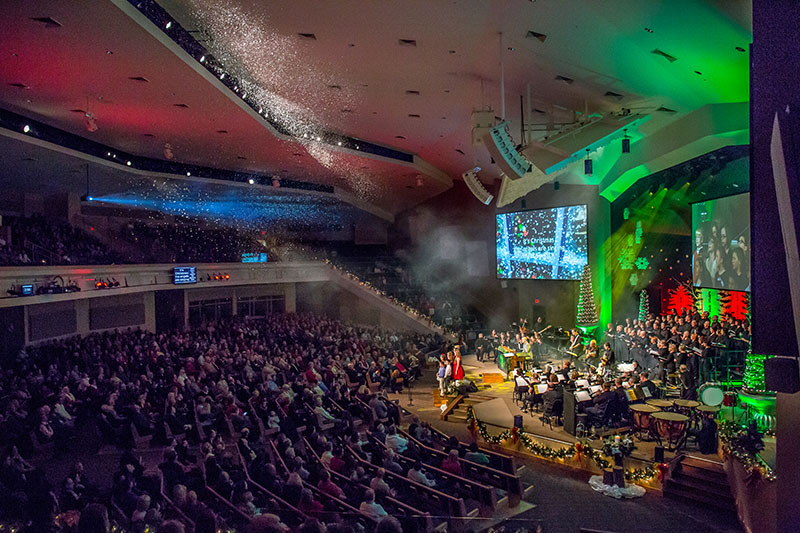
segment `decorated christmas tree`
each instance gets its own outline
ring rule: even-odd
[[[579,300],[577,308],[577,325],[590,326],[598,324],[598,317],[595,304],[591,276],[591,271],[588,264],[583,267],[582,277],[580,284],[580,289]]]
[[[649,296],[646,289],[641,291],[640,296],[639,308],[638,319],[641,321],[645,321],[650,313],[650,309]]]

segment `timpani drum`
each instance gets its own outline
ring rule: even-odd
[[[659,441],[666,440],[669,450],[674,450],[683,444],[687,434],[689,417],[679,413],[661,411],[652,414],[653,422]]]
[[[656,407],[660,409],[667,409],[673,407],[673,400],[665,399],[648,399],[645,403],[652,406]]]
[[[704,405],[700,405],[696,408],[699,413],[711,413],[715,414],[719,412],[720,408],[719,406]]]
[[[641,440],[650,439],[652,434],[651,415],[660,411],[660,408],[646,404],[632,404],[630,407],[632,413],[634,433],[638,435]]]

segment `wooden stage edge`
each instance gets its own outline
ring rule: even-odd
[[[595,462],[584,455],[580,459],[576,457],[560,459],[556,458],[548,458],[537,455],[527,450],[519,440],[515,445],[508,440],[502,444],[495,444],[484,441],[478,434],[477,440],[480,445],[494,451],[517,457],[524,460],[532,460],[546,463],[571,472],[574,476],[584,474],[586,481],[592,475],[602,475],[603,471]],[[522,432],[537,444],[557,449],[563,449],[571,447],[576,441],[566,441],[534,433],[530,431]],[[653,464],[654,461],[633,455],[624,458],[624,469],[643,469]],[[628,481],[652,490],[661,491],[663,486],[656,475],[651,481]],[[485,424],[490,434],[498,434],[508,429],[490,424]],[[602,444],[602,440],[588,442],[593,448],[598,449]],[[670,461],[675,459],[670,457]]]

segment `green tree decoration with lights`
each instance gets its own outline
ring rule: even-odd
[[[743,378],[743,387],[745,391],[753,393],[766,393],[764,364],[766,360],[774,356],[771,355],[753,354],[747,354],[746,361],[745,372]]]
[[[646,290],[642,290],[640,294],[639,310],[638,317],[639,320],[642,321],[646,320],[650,313],[649,295]]]
[[[599,321],[596,309],[593,291],[590,266],[587,263],[583,268],[580,284],[579,300],[577,308],[577,324],[583,326],[589,326],[596,325]]]

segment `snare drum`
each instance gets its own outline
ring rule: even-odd
[[[706,383],[699,388],[699,397],[705,405],[712,406],[718,406],[722,404],[724,400],[724,392],[718,383]]]
[[[667,442],[669,450],[674,450],[682,444],[685,439],[688,427],[689,417],[682,414],[670,412],[657,412],[652,414],[653,421],[659,440],[663,439]]]

